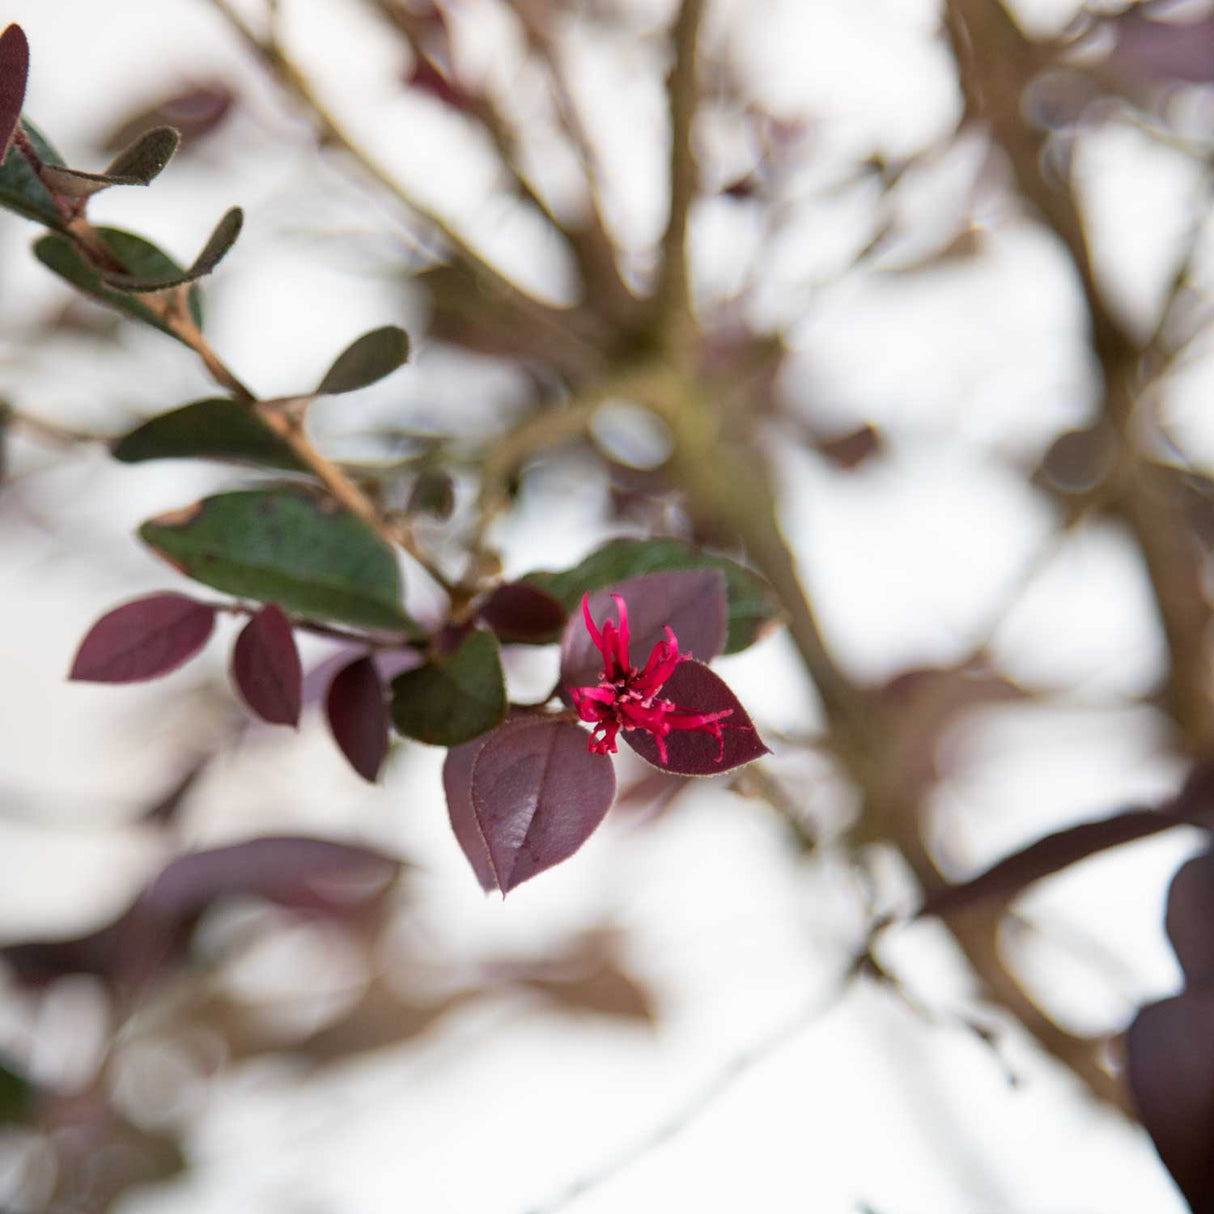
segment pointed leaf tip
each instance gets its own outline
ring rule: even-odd
[[[214,627],[215,608],[179,594],[165,593],[146,597],[120,606],[99,619],[84,638],[74,660],[69,677],[73,681],[124,683],[151,680],[175,670],[197,654],[207,642]]]
[[[302,704],[302,666],[289,619],[277,605],[271,603],[262,607],[243,628],[233,650],[232,675],[242,697],[252,712],[268,723],[298,726]]]
[[[374,782],[386,757],[389,741],[384,689],[373,660],[365,656],[355,660],[338,672],[330,685],[326,700],[326,713],[332,734],[340,749],[356,772],[368,782]]]
[[[615,791],[614,769],[609,757],[588,751],[589,734],[573,723],[552,718],[532,717],[509,722],[491,734],[471,765],[471,797],[474,815],[484,841],[495,884],[504,893],[574,854],[597,828],[613,802]]]
[[[405,331],[395,326],[387,326],[365,333],[340,354],[315,390],[318,395],[342,394],[368,386],[392,373],[407,361],[409,354],[409,338]]]
[[[29,45],[23,30],[19,25],[9,24],[0,35],[0,165],[4,161],[18,126],[25,95],[29,68]]]

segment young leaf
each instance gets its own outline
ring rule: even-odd
[[[20,25],[10,24],[0,34],[0,162],[4,161],[19,123],[26,90],[29,67],[29,46],[25,35]]]
[[[680,663],[658,693],[675,704],[682,713],[707,714],[727,711],[731,714],[720,722],[722,732],[720,741],[710,731],[700,728],[674,730],[665,737],[667,760],[663,762],[654,736],[640,729],[622,732],[620,736],[641,757],[654,766],[668,773],[691,776],[716,775],[750,762],[769,752],[745,710],[727,685],[708,667],[700,662],[691,660]]]
[[[728,631],[722,653],[742,651],[755,641],[778,616],[779,609],[774,596],[765,582],[751,571],[731,560],[701,552],[676,539],[616,539],[591,552],[576,568],[561,572],[537,572],[527,575],[524,580],[540,587],[561,601],[571,613],[577,609],[583,595],[645,574],[681,569],[718,568],[725,577]]]
[[[419,473],[410,490],[405,509],[406,513],[411,516],[423,514],[440,521],[446,521],[453,514],[455,506],[455,489],[453,480],[450,474],[438,468],[428,468]]]
[[[473,741],[449,750],[443,765],[442,779],[452,831],[485,892],[493,892],[498,886],[487,844],[474,810],[472,799],[472,770],[480,751],[493,735],[483,735]]]
[[[1142,1123],[1150,1135],[1160,1157],[1195,1214],[1207,1214],[1214,1209],[1214,1157],[1209,1146],[1214,1139],[1214,988],[1207,986],[1143,1007],[1129,1027],[1126,1040],[1128,1081]]]
[[[364,522],[299,488],[280,488],[220,494],[141,526],[139,536],[159,554],[192,579],[242,598],[276,602],[293,614],[401,632],[415,628],[400,606],[402,587],[399,567],[394,552]]]
[[[0,205],[29,219],[59,231],[66,230],[66,221],[51,192],[44,184],[31,163],[20,150],[13,145],[0,163]],[[42,164],[62,164],[62,160],[56,151],[29,122],[25,121],[21,125],[25,135]]]
[[[146,133],[125,149],[101,173],[92,173],[60,166],[48,165],[44,167],[41,176],[44,183],[55,193],[69,197],[88,197],[110,186],[147,186],[164,169],[176,150],[179,140],[178,132],[170,127],[160,127]]]
[[[211,273],[230,250],[239,236],[243,223],[243,212],[238,206],[225,213],[202,251],[188,270],[164,274],[125,273],[104,271],[102,277],[106,283],[121,290],[136,293],[151,293],[192,282]]]
[[[45,265],[80,291],[173,337],[178,337],[157,314],[135,296],[110,289],[98,271],[88,263],[70,240],[60,235],[46,235],[34,245],[35,256]],[[146,274],[166,273],[179,275],[180,269],[166,254],[140,237],[117,229],[97,228],[96,232],[119,262],[135,273]],[[189,293],[190,310],[196,324],[201,326],[202,320],[200,295],[195,287]]]
[[[112,610],[96,622],[82,641],[68,677],[75,681],[122,683],[142,681],[162,676],[181,666],[201,650],[211,635],[215,619],[215,608],[179,594],[165,593],[142,598]]]
[[[392,719],[397,730],[406,736],[437,745],[456,746],[474,739],[502,722],[506,713],[506,693],[497,640],[491,632],[473,628],[451,656],[434,659],[423,667],[403,673],[393,680]]]
[[[270,724],[298,725],[302,704],[302,667],[290,621],[278,606],[271,603],[262,607],[243,628],[234,647],[232,663],[233,678],[245,702],[256,715]]]
[[[387,326],[365,333],[339,355],[316,389],[316,395],[341,394],[365,387],[391,374],[407,361],[409,353],[409,340],[405,331],[395,326]]]
[[[306,470],[285,442],[272,432],[247,405],[227,398],[210,398],[194,402],[152,418],[116,441],[111,448],[111,454],[120,461],[131,463],[170,458],[206,458],[240,461],[292,471]]]
[[[491,628],[501,641],[508,643],[542,644],[558,639],[568,615],[562,603],[546,592],[525,582],[499,584],[481,605],[478,612],[479,618]]]
[[[365,656],[355,660],[338,672],[330,685],[326,701],[326,713],[332,734],[340,749],[356,772],[370,783],[375,781],[388,749],[389,739],[384,689],[372,659]]]
[[[632,665],[642,668],[656,644],[666,639],[665,627],[669,626],[677,639],[679,650],[706,662],[720,653],[726,632],[724,580],[719,569],[701,568],[650,574],[624,581],[589,596],[590,614],[600,626],[607,618],[617,618],[617,607],[611,595],[618,594],[626,604],[631,635],[630,654]],[[561,681],[563,688],[591,686],[598,682],[603,660],[586,626],[579,606],[566,625],[561,652]]]
[[[504,893],[575,853],[602,821],[615,795],[615,775],[610,758],[587,750],[588,734],[577,725],[557,719],[536,717],[514,720],[492,733],[472,764],[471,795],[475,817],[485,840],[495,884]]]

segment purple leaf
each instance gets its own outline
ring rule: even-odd
[[[562,604],[547,592],[523,582],[499,585],[479,608],[479,616],[504,643],[544,643],[558,638],[568,614]]]
[[[18,126],[26,89],[29,66],[29,48],[25,34],[19,25],[9,24],[0,35],[0,164],[5,160],[12,140]]]
[[[371,657],[363,656],[350,663],[337,673],[330,685],[326,700],[326,711],[331,731],[339,747],[356,772],[369,782],[374,782],[388,750],[389,738],[384,687]]]
[[[1205,987],[1141,1008],[1127,1032],[1127,1077],[1142,1123],[1149,1133],[1162,1160],[1195,1214],[1210,1214],[1214,1209],[1214,1096],[1214,988]]]
[[[214,608],[176,593],[166,593],[146,597],[124,605],[106,614],[93,625],[81,644],[68,677],[76,681],[119,683],[143,681],[162,676],[181,666],[202,649],[212,632],[216,614]]]
[[[611,594],[619,594],[627,605],[631,635],[630,656],[633,667],[643,667],[655,644],[666,639],[664,628],[669,625],[677,638],[680,652],[689,653],[705,663],[721,652],[726,639],[727,611],[724,576],[719,570],[708,567],[648,574],[624,581],[589,596],[591,615],[599,626],[608,618],[617,619],[617,610]],[[580,609],[571,615],[562,640],[561,679],[562,688],[593,685],[598,682],[603,661],[585,626]]]
[[[1146,837],[1178,825],[1177,820],[1158,811],[1144,808],[1132,808],[1092,822],[1085,822],[1048,835],[1013,853],[970,880],[930,892],[917,914],[921,916],[947,914],[985,900],[995,898],[1007,899],[1028,885],[1106,849]]]
[[[490,733],[449,750],[443,766],[443,783],[451,826],[458,842],[483,889],[488,893],[498,888],[497,882],[485,837],[477,820],[472,801],[472,769],[481,750],[494,734]]]
[[[666,736],[667,762],[661,761],[657,742],[653,735],[640,729],[624,732],[620,735],[637,754],[654,766],[667,773],[692,776],[716,775],[750,762],[769,752],[759,736],[749,716],[727,684],[701,661],[687,661],[680,664],[661,689],[658,695],[673,702],[681,713],[713,713],[729,710],[731,715],[721,721],[722,735],[720,741],[707,729],[674,730]]]
[[[576,725],[559,719],[537,717],[509,722],[492,733],[472,764],[471,793],[474,814],[486,843],[494,883],[505,894],[523,882],[574,854],[593,832],[610,808],[615,792],[614,770],[609,757],[588,751],[589,734]]]
[[[1166,930],[1185,975],[1186,982],[1191,986],[1214,982],[1214,851],[1207,851],[1184,864],[1174,876],[1169,889],[1166,916]]]
[[[1117,19],[1113,24],[1117,41],[1107,60],[1108,67],[1128,75],[1142,78],[1202,83],[1214,82],[1214,19],[1180,22],[1154,20],[1132,10]]]
[[[243,628],[235,644],[232,660],[232,676],[248,707],[263,720],[271,724],[298,725],[302,704],[302,666],[289,619],[277,605],[271,603],[262,607]]]

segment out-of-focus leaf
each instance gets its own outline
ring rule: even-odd
[[[494,881],[503,894],[572,855],[599,825],[611,805],[615,790],[614,770],[609,757],[588,751],[588,734],[576,725],[553,718],[520,718],[501,727],[491,735],[473,762],[471,785],[473,809],[487,846]]]
[[[505,685],[497,640],[491,632],[472,628],[452,655],[433,659],[418,669],[405,672],[393,680],[392,720],[397,730],[404,735],[433,745],[458,746],[486,733],[504,720],[507,706]]]
[[[122,151],[105,170],[99,173],[92,173],[60,166],[45,166],[41,175],[43,180],[55,193],[72,198],[88,197],[110,186],[146,186],[163,171],[176,150],[179,140],[177,131],[168,127],[162,127],[148,132]]]
[[[836,467],[846,471],[852,471],[880,453],[883,445],[880,433],[872,424],[865,424],[849,432],[817,440],[813,446],[827,460]]]
[[[918,915],[945,915],[982,901],[1009,898],[1027,886],[1104,850],[1161,832],[1179,824],[1176,819],[1147,808],[1132,808],[1098,820],[1086,822],[1052,833],[1013,853],[972,879],[928,893]]]
[[[399,861],[374,849],[322,839],[293,836],[266,836],[214,849],[186,854],[170,862],[121,915],[97,931],[77,938],[9,944],[0,954],[20,981],[39,986],[71,973],[89,973],[123,986],[137,986],[183,957],[199,916],[216,902],[229,897],[257,897],[294,910],[343,920],[358,917],[383,899],[402,868]]]
[[[183,149],[215,131],[232,111],[236,99],[232,90],[223,82],[212,82],[187,88],[159,100],[124,119],[102,142],[105,149],[116,152],[156,127],[171,126],[179,132]]]
[[[405,510],[408,515],[427,515],[439,521],[450,519],[455,507],[455,489],[452,477],[442,469],[428,468],[420,472],[411,487]]]
[[[302,704],[302,666],[290,621],[278,606],[271,603],[262,607],[243,628],[234,647],[232,662],[233,678],[245,702],[256,715],[270,724],[298,725]]]
[[[1100,426],[1066,431],[1055,439],[1043,457],[1035,478],[1051,488],[1067,493],[1081,493],[1092,489],[1113,469],[1117,454],[1115,437],[1107,427]]]
[[[133,463],[166,458],[206,458],[241,461],[292,471],[307,471],[288,445],[268,428],[246,404],[227,398],[210,398],[194,402],[152,418],[116,441],[110,449],[113,456],[123,462]]]
[[[29,46],[25,35],[20,25],[10,24],[0,34],[0,164],[6,158],[15,132],[18,126],[25,95],[29,68]]]
[[[34,221],[56,230],[65,230],[66,222],[52,195],[26,157],[14,146],[10,146],[7,154],[0,163],[0,205]],[[27,120],[22,123],[22,129],[43,164],[61,165],[62,161],[57,152]]]
[[[495,588],[478,609],[478,616],[505,643],[540,644],[558,640],[566,622],[568,614],[563,604],[547,592],[525,582],[504,583]]]
[[[31,1089],[28,1081],[0,1059],[0,1126],[21,1122],[25,1120],[28,1114],[31,1097]]]
[[[407,361],[409,354],[409,339],[405,331],[395,326],[387,326],[365,333],[339,355],[316,389],[318,395],[342,394],[368,386],[392,373]]]
[[[1157,21],[1135,9],[1130,9],[1110,23],[1115,35],[1115,44],[1106,61],[1107,67],[1131,77],[1203,84],[1214,82],[1214,17],[1194,21]]]
[[[35,243],[34,253],[43,264],[82,292],[137,319],[173,337],[177,336],[158,314],[136,297],[110,288],[98,270],[88,263],[69,238],[57,235],[47,235]],[[133,273],[181,273],[176,263],[158,248],[134,234],[111,228],[96,228],[96,232],[120,264],[127,266]],[[201,325],[201,298],[196,288],[189,293],[189,306],[195,323]]]
[[[726,634],[726,606],[724,580],[720,571],[711,567],[649,574],[617,583],[610,588],[590,595],[588,606],[599,629],[608,618],[618,619],[619,610],[612,595],[618,595],[626,605],[631,638],[630,647],[631,665],[642,669],[655,646],[665,640],[668,626],[676,637],[680,653],[691,653],[705,663],[720,653]],[[571,613],[562,639],[560,676],[563,696],[568,697],[567,688],[595,685],[599,680],[604,661],[588,630],[580,607]]]
[[[156,274],[134,272],[126,273],[103,271],[102,276],[105,283],[120,290],[135,293],[150,293],[190,283],[211,273],[230,250],[239,236],[243,223],[243,211],[238,207],[233,207],[222,217],[205,246],[188,270]]]
[[[754,573],[733,561],[700,551],[674,539],[635,540],[618,538],[591,552],[577,567],[561,572],[542,571],[529,574],[524,580],[540,587],[561,601],[570,612],[577,610],[583,595],[642,575],[665,571],[704,568],[720,569],[725,578],[728,628],[723,653],[735,653],[751,645],[778,616],[778,608],[774,596],[765,582]]]
[[[326,714],[333,737],[354,770],[368,782],[374,782],[388,751],[389,739],[385,691],[373,661],[365,656],[353,661],[337,673],[330,685],[326,699]]]
[[[1214,983],[1214,851],[1207,851],[1184,864],[1174,876],[1169,889],[1166,916],[1166,930],[1184,973],[1186,982],[1191,986]]]
[[[277,602],[297,616],[344,621],[373,628],[408,631],[414,627],[400,606],[401,578],[395,554],[363,521],[298,488],[280,488],[220,494],[144,524],[138,534],[157,552],[187,576],[233,595],[262,602]]]
[[[731,715],[721,722],[722,733],[720,741],[707,730],[673,730],[665,739],[668,760],[662,762],[656,740],[651,734],[640,730],[622,732],[620,736],[641,757],[662,771],[677,775],[704,776],[720,774],[750,762],[768,752],[746,711],[725,683],[706,665],[694,660],[680,663],[658,694],[687,712],[699,714],[729,711]]]
[[[78,649],[68,678],[77,681],[123,683],[143,681],[159,677],[178,668],[201,651],[212,633],[215,620],[215,608],[179,594],[166,593],[141,598],[110,611],[92,626]]]
[[[1206,986],[1142,1008],[1129,1027],[1126,1040],[1128,1081],[1141,1121],[1153,1140],[1156,1150],[1195,1214],[1210,1214],[1214,1209],[1214,1155],[1209,1147],[1214,1138],[1214,987]]]
[[[472,800],[472,771],[477,757],[491,735],[485,735],[468,743],[450,749],[444,762],[442,778],[450,822],[455,836],[483,889],[492,893],[498,886],[486,840],[476,816]]]

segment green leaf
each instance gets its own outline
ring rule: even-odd
[[[172,336],[177,337],[155,312],[135,297],[109,288],[98,270],[89,264],[70,238],[58,235],[47,235],[38,240],[34,247],[35,254],[43,264],[84,293]],[[97,232],[116,259],[134,273],[180,273],[177,264],[158,248],[135,234],[112,228],[96,228]],[[195,323],[202,326],[201,296],[196,288],[189,293],[189,307]]]
[[[142,273],[136,270],[126,274],[108,271],[103,271],[102,276],[107,284],[132,293],[149,293],[186,284],[211,273],[231,249],[239,235],[243,224],[243,211],[237,206],[225,213],[202,251],[188,270],[183,271],[175,265],[168,271]]]
[[[507,700],[498,642],[491,632],[473,628],[452,655],[399,675],[393,682],[392,720],[400,734],[425,742],[450,747],[465,743],[494,728],[506,718]]]
[[[95,173],[58,166],[46,166],[41,175],[44,183],[57,193],[71,197],[88,197],[110,186],[147,186],[163,170],[176,150],[179,140],[178,132],[170,127],[160,127],[146,133],[121,152],[103,172]]]
[[[59,231],[65,230],[65,221],[50,190],[45,186],[26,158],[14,145],[10,149],[0,168],[0,205],[27,218]],[[23,121],[22,129],[44,165],[62,165],[62,160],[58,153],[31,124]]]
[[[416,627],[400,606],[402,587],[399,567],[393,550],[360,519],[301,488],[281,488],[220,494],[146,523],[138,531],[144,541],[183,573],[204,584],[245,599],[277,603],[287,612],[305,617],[339,621],[398,632],[413,632]]]
[[[28,1112],[30,1100],[30,1086],[24,1078],[9,1068],[4,1062],[0,1062],[0,1125],[11,1124],[24,1121]]]
[[[368,386],[392,373],[407,361],[409,353],[409,336],[397,326],[386,326],[364,334],[339,355],[316,389],[318,395],[341,394]]]
[[[292,471],[307,471],[289,447],[258,418],[251,407],[229,398],[211,398],[194,402],[152,418],[116,441],[111,448],[112,455],[121,462],[133,463],[170,458],[204,458],[240,461]]]
[[[700,551],[676,539],[662,538],[646,540],[613,539],[592,552],[574,568],[562,572],[536,571],[522,579],[552,594],[570,611],[577,609],[583,595],[643,574],[663,571],[706,567],[720,569],[725,576],[728,628],[724,653],[738,652],[752,644],[780,613],[773,592],[759,576],[736,562]]]

